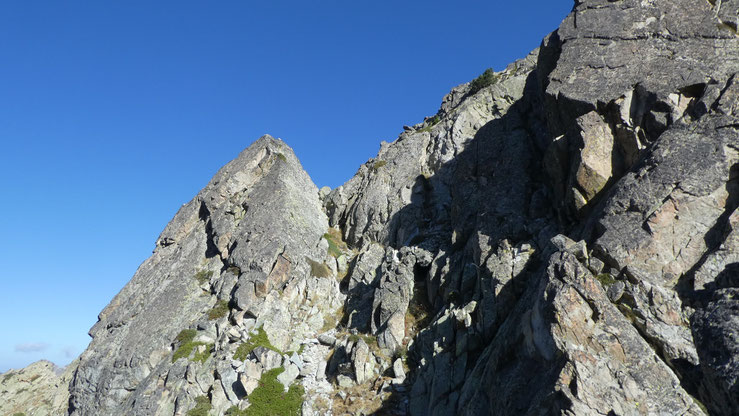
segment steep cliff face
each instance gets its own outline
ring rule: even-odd
[[[298,350],[300,341],[322,326],[321,312],[340,306],[337,281],[310,277],[310,261],[322,262],[327,252],[320,242],[328,227],[315,187],[289,148],[280,141],[265,135],[218,172],[208,185],[190,202],[182,207],[160,236],[154,253],[139,269],[131,281],[100,314],[99,321],[91,330],[92,342],[83,355],[70,387],[70,414],[183,414],[199,396],[209,395],[217,411],[223,412],[229,403],[237,403],[247,392],[237,379],[239,374],[245,374],[243,358],[238,366],[232,359],[242,340],[249,339],[249,330],[260,329],[265,331],[276,351]],[[321,305],[305,312],[302,306],[320,294]],[[263,367],[273,365],[261,362],[257,376]],[[277,355],[277,366],[281,366],[281,355]]]
[[[667,414],[701,413],[732,414],[737,412],[737,337],[739,333],[733,262],[738,132],[736,74],[739,69],[739,44],[735,32],[738,4],[670,1],[580,1],[558,30],[545,39],[539,51],[498,74],[495,84],[471,95],[468,85],[456,89],[446,99],[436,119],[404,132],[397,141],[382,148],[377,159],[327,199],[330,224],[340,226],[364,259],[376,240],[396,256],[376,257],[378,275],[363,280],[370,287],[349,292],[348,305],[357,305],[347,324],[376,332],[381,347],[407,349],[415,378],[409,397],[411,414],[634,413]],[[422,303],[433,318],[417,333],[402,326],[409,302],[414,313]],[[384,300],[399,286],[389,269],[403,264],[402,299]]]
[[[739,414],[739,212],[739,76],[739,3],[677,0],[579,0],[560,28],[545,39],[539,49],[502,71],[454,88],[444,99],[438,114],[406,129],[393,143],[387,143],[343,187],[319,193],[286,144],[265,135],[223,168],[191,202],[183,206],[159,238],[154,254],[101,314],[69,386],[69,415],[302,414],[729,414]]]

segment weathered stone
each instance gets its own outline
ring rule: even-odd
[[[700,364],[705,377],[700,387],[702,394],[711,399],[706,401],[711,411],[717,414],[736,414],[739,409],[739,287],[718,290],[705,309],[697,311],[693,317],[692,327],[693,333],[700,358]]]
[[[608,297],[612,302],[616,302],[620,299],[624,292],[625,288],[625,284],[622,281],[618,281],[607,287],[607,293]]]
[[[216,375],[218,380],[219,380],[224,392],[231,403],[237,403],[245,394],[239,383],[237,385],[238,375],[229,363],[225,361],[218,361],[216,364]]]
[[[241,387],[248,397],[259,385],[259,379],[252,378],[243,373],[238,375],[238,379]]]
[[[66,413],[69,395],[68,386],[77,364],[77,359],[65,368],[60,368],[48,361],[39,361],[19,370],[11,370],[3,374],[0,378],[0,392],[3,398],[0,402],[0,413],[11,415],[33,411],[33,414],[44,415],[61,415]]]
[[[288,363],[285,367],[284,371],[277,376],[278,381],[283,384],[286,392],[290,385],[299,375],[299,371],[298,367],[294,364]]]
[[[374,377],[375,373],[375,368],[374,357],[365,341],[360,338],[355,344],[352,350],[351,357],[352,365],[356,382],[358,384],[362,384]]]
[[[281,366],[282,362],[282,358],[280,354],[272,350],[265,347],[260,346],[255,348],[252,353],[263,367],[265,371],[273,369]]]
[[[326,334],[322,334],[318,336],[318,341],[323,344],[329,346],[334,346],[336,342],[336,338],[330,335]]]
[[[579,130],[583,148],[580,152],[580,160],[575,177],[575,183],[586,200],[591,200],[604,188],[613,175],[612,156],[614,141],[613,133],[608,125],[594,110],[576,119]]]
[[[399,382],[403,382],[406,378],[406,374],[404,369],[402,360],[399,358],[393,362],[393,372],[395,379],[399,381]]]
[[[354,383],[350,377],[343,374],[339,374],[336,379],[337,381],[338,386],[342,388],[350,388],[355,385],[354,384]]]

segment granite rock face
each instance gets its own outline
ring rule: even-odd
[[[205,399],[213,415],[248,408],[255,393],[278,368],[277,382],[286,389],[303,387],[302,415],[338,414],[480,415],[487,414],[739,414],[739,75],[738,1],[583,0],[536,51],[498,72],[455,88],[443,99],[438,114],[405,128],[395,142],[385,144],[343,187],[317,190],[287,145],[266,135],[225,166],[191,202],[183,206],[159,238],[153,255],[104,311],[91,331],[93,341],[72,370],[68,393],[70,415],[184,415]]]
[[[237,346],[263,332],[275,350],[297,350],[301,342],[323,324],[323,314],[339,307],[342,301],[335,278],[311,276],[311,262],[325,262],[326,252],[320,241],[329,226],[314,186],[289,147],[280,141],[265,135],[219,171],[205,188],[190,202],[184,205],[159,237],[153,256],[144,263],[131,281],[101,313],[98,322],[90,332],[93,340],[83,355],[70,386],[70,414],[171,414],[187,410],[198,396],[210,396],[216,409],[222,412],[232,405],[238,405],[247,395],[246,387],[237,382],[239,377],[259,380],[260,371],[284,366],[293,370],[276,351],[259,347],[250,352],[252,358],[235,356]],[[182,330],[193,330],[190,341],[179,340]],[[194,351],[179,358],[178,352],[189,343]]]
[[[74,361],[65,368],[60,368],[48,361],[39,361],[19,370],[11,370],[4,374],[0,378],[0,415],[11,415],[22,413],[37,416],[61,416],[67,414],[69,395],[69,383],[78,362]]]

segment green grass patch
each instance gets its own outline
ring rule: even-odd
[[[18,413],[15,413],[11,416],[26,416],[26,414],[21,412],[16,412]]]
[[[469,95],[472,95],[485,88],[496,83],[500,80],[500,76],[494,72],[491,68],[488,68],[478,77],[470,83],[470,88]]]
[[[351,334],[348,338],[351,342],[355,343],[361,339],[363,339],[368,346],[378,345],[377,344],[377,340],[375,336],[364,334]]]
[[[208,319],[213,320],[221,318],[225,316],[229,311],[228,302],[224,300],[219,300],[208,313]]]
[[[276,155],[278,159],[279,159],[284,162],[287,162],[286,156],[282,153],[277,153]]]
[[[289,387],[289,389],[286,393],[282,384],[277,380],[277,376],[283,372],[284,368],[281,367],[265,372],[262,376],[259,382],[259,386],[250,394],[248,398],[251,405],[246,409],[240,413],[234,413],[231,415],[246,416],[297,416],[301,414],[301,409],[305,392],[303,387],[299,383],[295,383]]]
[[[344,312],[344,308],[342,305],[334,314],[330,315],[324,315],[324,324],[321,330],[322,332],[326,332],[337,327],[343,317]]]
[[[212,408],[210,401],[207,396],[200,396],[195,399],[196,403],[195,407],[194,407],[185,414],[188,416],[207,416],[209,412]]]
[[[207,347],[201,352],[196,351],[191,361],[197,361],[203,363],[205,363],[210,356],[214,350],[215,344],[211,343],[212,344],[196,343],[198,347],[200,345],[204,345]]]
[[[202,285],[208,282],[212,276],[213,275],[213,271],[200,270],[194,276],[197,281]]]
[[[239,409],[240,408],[235,405],[227,409],[224,414],[226,416],[242,416],[246,415],[247,410],[243,410]]]
[[[242,361],[246,360],[249,354],[256,348],[261,346],[274,351],[282,355],[282,352],[271,344],[266,333],[262,327],[258,327],[257,333],[250,335],[249,339],[238,347],[233,356],[234,360]]]
[[[427,120],[427,125],[418,131],[421,132],[430,132],[434,126],[438,124],[441,120],[440,116],[437,114],[432,117],[432,118]]]
[[[311,275],[317,277],[328,277],[332,274],[330,269],[326,263],[320,263],[309,258],[307,258],[308,263],[309,262],[311,270]]]
[[[204,363],[211,354],[214,349],[214,344],[208,344],[201,342],[195,342],[194,339],[196,335],[196,330],[192,329],[182,330],[177,336],[176,340],[180,345],[175,351],[172,358],[172,362],[174,362],[181,358],[189,358],[191,354],[195,351],[195,354],[191,361],[197,361]],[[201,346],[206,346],[205,351],[199,352],[196,350]]]
[[[372,169],[373,171],[377,171],[388,163],[384,160],[378,160],[372,165]]]
[[[177,336],[175,340],[181,343],[185,343],[190,342],[193,340],[197,333],[198,332],[194,329],[185,329],[180,332]]]
[[[324,238],[327,240],[328,244],[328,253],[335,258],[338,258],[342,253],[337,244],[330,238],[329,234],[324,234]]]
[[[329,228],[328,232],[323,235],[323,238],[327,241],[329,246],[328,253],[335,258],[338,258],[344,251],[348,250],[347,244],[343,241],[342,236],[340,231],[334,228]]]
[[[596,278],[604,287],[608,287],[616,283],[616,279],[614,279],[612,275],[608,273],[601,273],[596,276]]]

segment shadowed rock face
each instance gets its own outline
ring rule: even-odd
[[[279,383],[304,389],[303,415],[352,413],[433,415],[534,414],[739,414],[739,238],[736,229],[739,222],[739,38],[736,33],[739,1],[580,0],[558,30],[544,39],[540,48],[498,73],[481,89],[462,84],[445,96],[438,114],[404,130],[395,142],[387,143],[343,187],[319,193],[287,145],[266,135],[223,168],[191,202],[183,206],[159,238],[153,255],[101,314],[69,386],[69,415],[183,415],[205,399],[214,414],[249,406],[269,369],[280,368]]]
[[[535,53],[500,73],[496,84],[470,96],[463,85],[446,97],[440,111],[441,121],[429,129],[429,121],[402,134],[344,186],[332,192],[326,203],[331,223],[341,226],[348,241],[364,253],[373,241],[389,245],[402,265],[404,252],[426,250],[431,264],[417,262],[405,280],[421,292],[433,318],[421,331],[405,338],[415,369],[408,410],[413,414],[533,414],[566,412],[632,414],[737,413],[736,310],[731,293],[736,283],[725,270],[735,261],[736,241],[732,238],[737,205],[736,172],[739,146],[736,74],[739,69],[739,42],[731,23],[739,8],[737,2],[627,1],[582,1]],[[376,308],[396,284],[386,278],[393,263],[377,256],[377,278],[373,280],[376,313],[366,314],[379,341],[407,336],[387,317],[405,311],[405,300]],[[370,288],[348,296],[363,299]],[[373,169],[377,160],[388,161],[381,169]],[[364,256],[361,270],[372,269]]]

